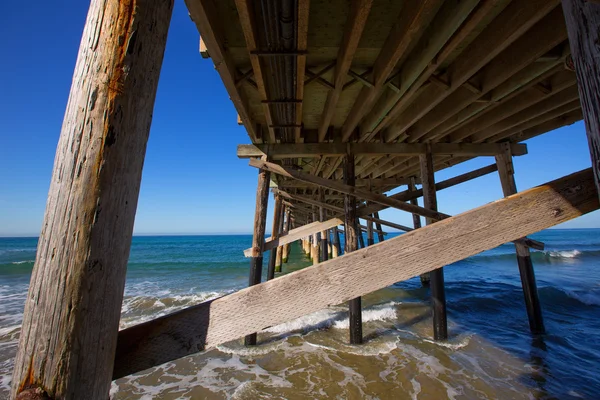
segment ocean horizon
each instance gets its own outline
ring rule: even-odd
[[[110,392],[113,399],[239,399],[270,398],[274,399],[335,398],[351,399],[444,398],[510,398],[514,399],[553,398],[568,399],[595,398],[600,389],[597,376],[600,363],[600,229],[547,229],[530,237],[545,243],[546,249],[532,254],[547,333],[539,336],[530,335],[513,244],[506,244],[445,267],[450,338],[445,342],[433,342],[428,288],[422,288],[418,278],[398,283],[363,297],[363,324],[365,344],[354,346],[348,344],[347,305],[340,304],[264,330],[258,334],[259,346],[247,348],[239,340],[114,381]],[[243,256],[243,250],[251,245],[251,234],[133,235],[120,325],[121,329],[245,288],[248,283],[249,260]],[[37,237],[0,238],[0,398],[7,397],[19,335],[24,303],[35,258]],[[296,242],[282,275],[312,265]],[[264,258],[263,277],[265,281],[268,257]]]

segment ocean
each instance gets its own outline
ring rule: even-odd
[[[530,335],[513,244],[508,244],[445,267],[446,289],[450,339],[446,342],[433,342],[428,290],[421,287],[419,278],[395,284],[363,298],[363,325],[365,345],[349,346],[347,308],[343,303],[259,332],[259,346],[246,348],[238,340],[205,352],[168,363],[113,382],[110,394],[113,399],[417,399],[596,399],[600,397],[600,230],[547,230],[530,237],[546,243],[546,251],[534,251],[533,258],[547,333],[537,337]],[[120,325],[124,328],[246,287],[249,264],[242,251],[251,245],[251,235],[236,236],[179,236],[133,237]],[[36,250],[37,238],[0,238],[0,398],[7,398],[25,299]],[[296,243],[283,270],[285,274],[311,265]]]

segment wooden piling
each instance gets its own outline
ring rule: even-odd
[[[11,398],[35,398],[35,393],[45,393],[50,398],[105,399],[109,397],[127,264],[146,148],[156,93],[173,5],[171,0],[140,2],[125,1],[115,2],[92,0],[83,33],[57,150],[42,230],[39,238],[36,259],[25,307],[19,346],[14,364]]]
[[[374,225],[373,220],[369,219],[367,221],[367,246],[370,246],[374,244],[373,223]]]
[[[600,193],[600,49],[598,45],[600,41],[600,5],[598,1],[576,0],[562,0],[562,6],[564,13],[571,51],[577,77],[580,101],[583,112],[594,174],[596,186]]]
[[[329,251],[327,230],[323,230],[320,234],[321,263],[328,260]],[[322,222],[326,221],[325,210],[323,207],[319,207],[319,221]],[[325,203],[324,189],[320,187],[319,192],[319,198],[321,203]]]
[[[419,276],[423,287],[429,287],[431,278],[430,273],[426,273]],[[414,229],[418,229],[422,227],[421,222],[421,217],[416,214],[412,214],[413,221],[413,225]],[[409,192],[416,192],[416,177],[411,177],[409,182],[408,187]],[[419,198],[415,197],[410,199],[410,203],[417,206],[419,205],[418,199]]]
[[[282,200],[280,196],[275,196],[274,209],[273,217],[272,230],[271,236],[274,238],[279,238],[280,221],[282,208],[283,207]],[[267,280],[270,280],[274,278],[277,255],[279,247],[270,250],[269,262],[268,267]]]
[[[448,336],[447,329],[446,300],[445,295],[443,266],[430,272],[430,282],[431,298],[433,313],[433,331],[435,340],[446,340]],[[437,203],[433,164],[433,160],[430,145],[427,145],[427,149],[425,154],[420,155],[420,165],[423,195],[425,208],[437,211]],[[429,218],[425,218],[428,226],[436,221]]]
[[[384,240],[384,234],[382,228],[382,224],[378,222],[377,221],[376,226],[378,238],[378,242],[383,242]],[[379,219],[379,214],[378,212],[374,212],[372,215],[376,218]]]
[[[358,250],[358,235],[361,231],[356,228],[358,228],[356,212],[356,197],[346,194],[344,198],[345,224],[345,254]],[[348,301],[349,309],[349,331],[351,344],[358,344],[362,343],[362,321],[361,298],[357,297]],[[350,186],[354,186],[355,182],[355,162],[353,153],[347,153],[344,159],[344,183]]]
[[[318,264],[320,256],[319,253],[320,234],[319,232],[312,234],[312,240],[311,257],[313,264],[314,265]],[[318,221],[317,213],[316,210],[316,206],[313,206],[313,211],[312,215],[313,221]]]
[[[277,249],[276,254],[275,267],[274,271],[277,273],[281,273],[281,269],[283,254],[283,246],[278,246]],[[282,235],[283,233],[284,226],[284,222],[286,206],[282,205],[280,213],[278,231],[278,237]]]
[[[286,216],[285,220],[284,231],[286,234],[290,232],[291,226],[291,214],[290,210],[286,208]],[[291,248],[290,247],[290,243],[288,243],[283,246],[283,254],[282,259],[283,263],[287,263],[288,261],[289,256]]]
[[[250,265],[249,286],[260,284],[261,280],[263,261],[263,249],[265,236],[266,222],[266,216],[268,205],[268,200],[270,173],[259,170],[258,179],[255,210],[254,225],[252,247],[252,255],[250,258]],[[244,342],[246,346],[256,345],[257,341],[257,334],[253,333],[246,336]]]
[[[532,333],[537,334],[545,332],[541,307],[538,295],[534,271],[531,259],[529,247],[517,241],[515,244],[517,259],[521,280],[529,323],[530,329]],[[514,169],[511,151],[509,146],[504,146],[504,152],[496,156],[496,161],[503,191],[505,198],[518,192],[514,176]]]
[[[335,258],[341,255],[340,239],[338,227],[337,226],[332,228],[333,240],[333,248],[332,250],[333,258]]]

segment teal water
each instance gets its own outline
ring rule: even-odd
[[[546,243],[546,251],[532,253],[547,331],[545,335],[533,338],[529,333],[513,246],[505,245],[446,267],[445,274],[451,337],[447,343],[437,344],[431,340],[431,321],[428,304],[428,290],[421,287],[418,279],[401,282],[365,297],[363,315],[366,343],[361,346],[347,346],[347,322],[345,305],[334,306],[288,323],[273,327],[259,334],[261,345],[249,350],[235,342],[114,382],[110,396],[117,399],[182,398],[455,398],[599,398],[600,388],[600,230],[548,230],[531,237]],[[135,237],[132,244],[121,322],[122,328],[246,287],[249,261],[243,257],[243,249],[250,247],[251,235],[235,236],[178,236]],[[0,238],[0,398],[6,397],[19,334],[25,297],[36,251],[37,238]],[[283,274],[308,266],[310,262],[295,245]]]

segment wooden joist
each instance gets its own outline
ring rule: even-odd
[[[251,117],[251,113],[246,96],[240,91],[236,85],[236,69],[230,55],[224,47],[224,41],[221,35],[223,27],[219,25],[219,19],[213,2],[209,0],[185,0],[191,18],[196,25],[225,87],[245,127],[253,142],[260,142],[260,137],[254,121]]]
[[[364,28],[369,15],[373,0],[356,0],[351,3],[350,15],[347,20],[343,39],[339,49],[335,70],[334,83],[334,89],[329,91],[321,117],[318,130],[318,141],[322,142],[325,138],[328,129],[335,112],[337,104],[345,84],[346,76],[349,71]]]
[[[400,60],[404,56],[412,41],[418,40],[424,29],[433,18],[443,2],[439,0],[423,0],[418,2],[406,2],[398,20],[388,36],[373,66],[373,80],[374,87],[363,87],[354,104],[342,128],[342,138],[344,142],[348,140],[363,117],[371,108],[385,87],[388,78]]]
[[[268,79],[263,70],[262,61],[257,53],[259,46],[256,31],[256,25],[253,4],[250,0],[235,0],[240,22],[244,35],[249,53],[250,60],[256,81],[259,93],[262,101],[268,100],[266,83]],[[276,143],[273,119],[271,113],[270,105],[263,102],[263,107],[270,143]]]
[[[282,143],[280,144],[256,144],[238,145],[237,152],[238,158],[250,158],[266,156],[274,160],[290,158],[315,158],[323,156],[340,156],[351,150],[352,154],[368,156],[395,155],[416,155],[423,154],[426,148],[426,144],[416,143],[313,143],[292,144]],[[502,151],[501,145],[493,143],[483,144],[457,143],[439,143],[431,145],[431,150],[434,155],[469,156],[494,156]],[[523,144],[512,144],[513,155],[518,156],[527,154],[527,146]]]
[[[409,204],[383,195],[359,189],[349,185],[344,184],[338,181],[327,179],[290,169],[276,164],[261,160],[251,159],[249,165],[258,168],[280,175],[315,184],[321,187],[331,189],[346,194],[354,196],[401,210],[438,220],[448,217],[445,214]]]
[[[308,45],[308,28],[310,0],[298,0],[297,17],[297,45],[298,51],[306,52]],[[296,98],[302,100],[304,99],[304,79],[306,71],[306,54],[296,56]],[[302,126],[303,108],[303,102],[301,101],[295,105],[295,124],[298,126]],[[298,127],[294,129],[295,142],[299,144],[302,140],[301,133],[301,128]]]
[[[120,331],[114,366],[113,380],[121,377],[234,340],[250,333],[264,329],[377,290],[463,259],[508,242],[570,220],[599,208],[598,197],[591,169],[587,169],[439,222],[386,241],[232,294]],[[383,262],[387,268],[380,268]]]

